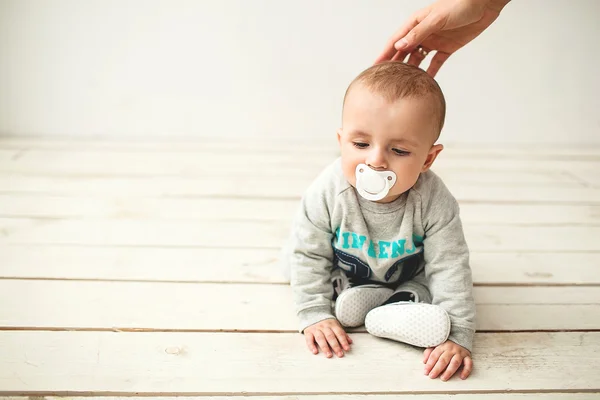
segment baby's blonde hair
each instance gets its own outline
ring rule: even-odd
[[[436,115],[439,119],[439,128],[436,139],[437,140],[444,124],[446,109],[445,99],[440,87],[434,79],[423,70],[419,68],[400,61],[389,61],[371,66],[359,74],[349,85],[344,96],[344,105],[347,96],[353,86],[358,83],[363,85],[374,93],[381,95],[389,102],[393,102],[401,98],[430,98],[435,106]]]

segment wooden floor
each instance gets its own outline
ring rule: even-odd
[[[475,369],[470,379],[432,380],[423,375],[422,350],[370,336],[362,329],[354,330],[354,349],[342,359],[311,355],[297,331],[290,290],[277,269],[278,254],[301,194],[320,169],[338,156],[335,142],[264,140],[130,141],[0,138],[0,394],[7,396],[206,396],[217,400],[235,396],[259,399],[472,399],[499,400],[600,398],[600,148],[542,148],[535,146],[446,147],[433,167],[459,200],[472,259],[478,317],[474,354]]]

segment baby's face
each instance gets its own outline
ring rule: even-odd
[[[338,133],[344,175],[351,185],[356,186],[355,170],[357,165],[363,163],[376,170],[384,170],[393,171],[396,175],[396,182],[386,197],[378,202],[392,202],[415,184],[421,172],[425,172],[430,167],[438,153],[442,150],[442,145],[433,145],[439,129],[439,120],[430,100],[426,99],[403,98],[391,103],[358,83],[348,94],[344,108],[342,126]]]

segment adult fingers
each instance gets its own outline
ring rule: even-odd
[[[399,37],[398,41],[394,43],[394,47],[398,50],[411,51],[432,34],[438,32],[443,26],[443,20],[434,14],[429,12],[426,17],[421,22],[417,24],[404,35]]]
[[[434,55],[426,72],[432,77],[435,77],[438,72],[444,63],[450,56],[450,54],[442,52],[436,52],[436,54]]]
[[[403,51],[399,51],[392,57],[391,61],[404,61],[404,60],[408,54],[407,52]]]
[[[417,50],[415,50],[411,52],[409,57],[407,61],[407,64],[413,65],[418,67],[420,64],[425,58],[425,57],[422,53]]]
[[[385,61],[391,60],[400,48],[396,46],[400,46],[400,40],[406,36],[412,30],[424,19],[429,12],[430,6],[420,10],[413,14],[391,37],[386,44],[383,51],[380,54],[375,61],[375,64]]]
[[[391,60],[398,51],[398,50],[395,46],[396,43],[409,32],[412,28],[418,24],[416,17],[411,17],[408,22],[395,32],[385,45],[384,49],[377,58],[374,63],[377,64],[381,62]]]

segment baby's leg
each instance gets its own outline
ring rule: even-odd
[[[381,285],[371,284],[352,285],[344,273],[339,269],[333,272],[332,283],[334,291],[333,295],[334,305],[334,314],[342,326],[347,327],[355,327],[363,325],[368,312],[384,303],[392,294],[393,290]]]
[[[431,304],[431,295],[426,286],[416,280],[413,280],[402,284],[396,289],[391,297],[381,306],[374,309],[366,315],[365,326],[368,332],[375,336],[394,340],[419,347],[434,347],[446,341],[450,333],[451,326],[449,316],[443,308]]]
[[[383,305],[387,304],[405,301],[411,301],[415,303],[426,303],[431,304],[431,295],[428,289],[425,285],[421,283],[416,280],[411,280],[400,285],[396,288],[393,294]]]

